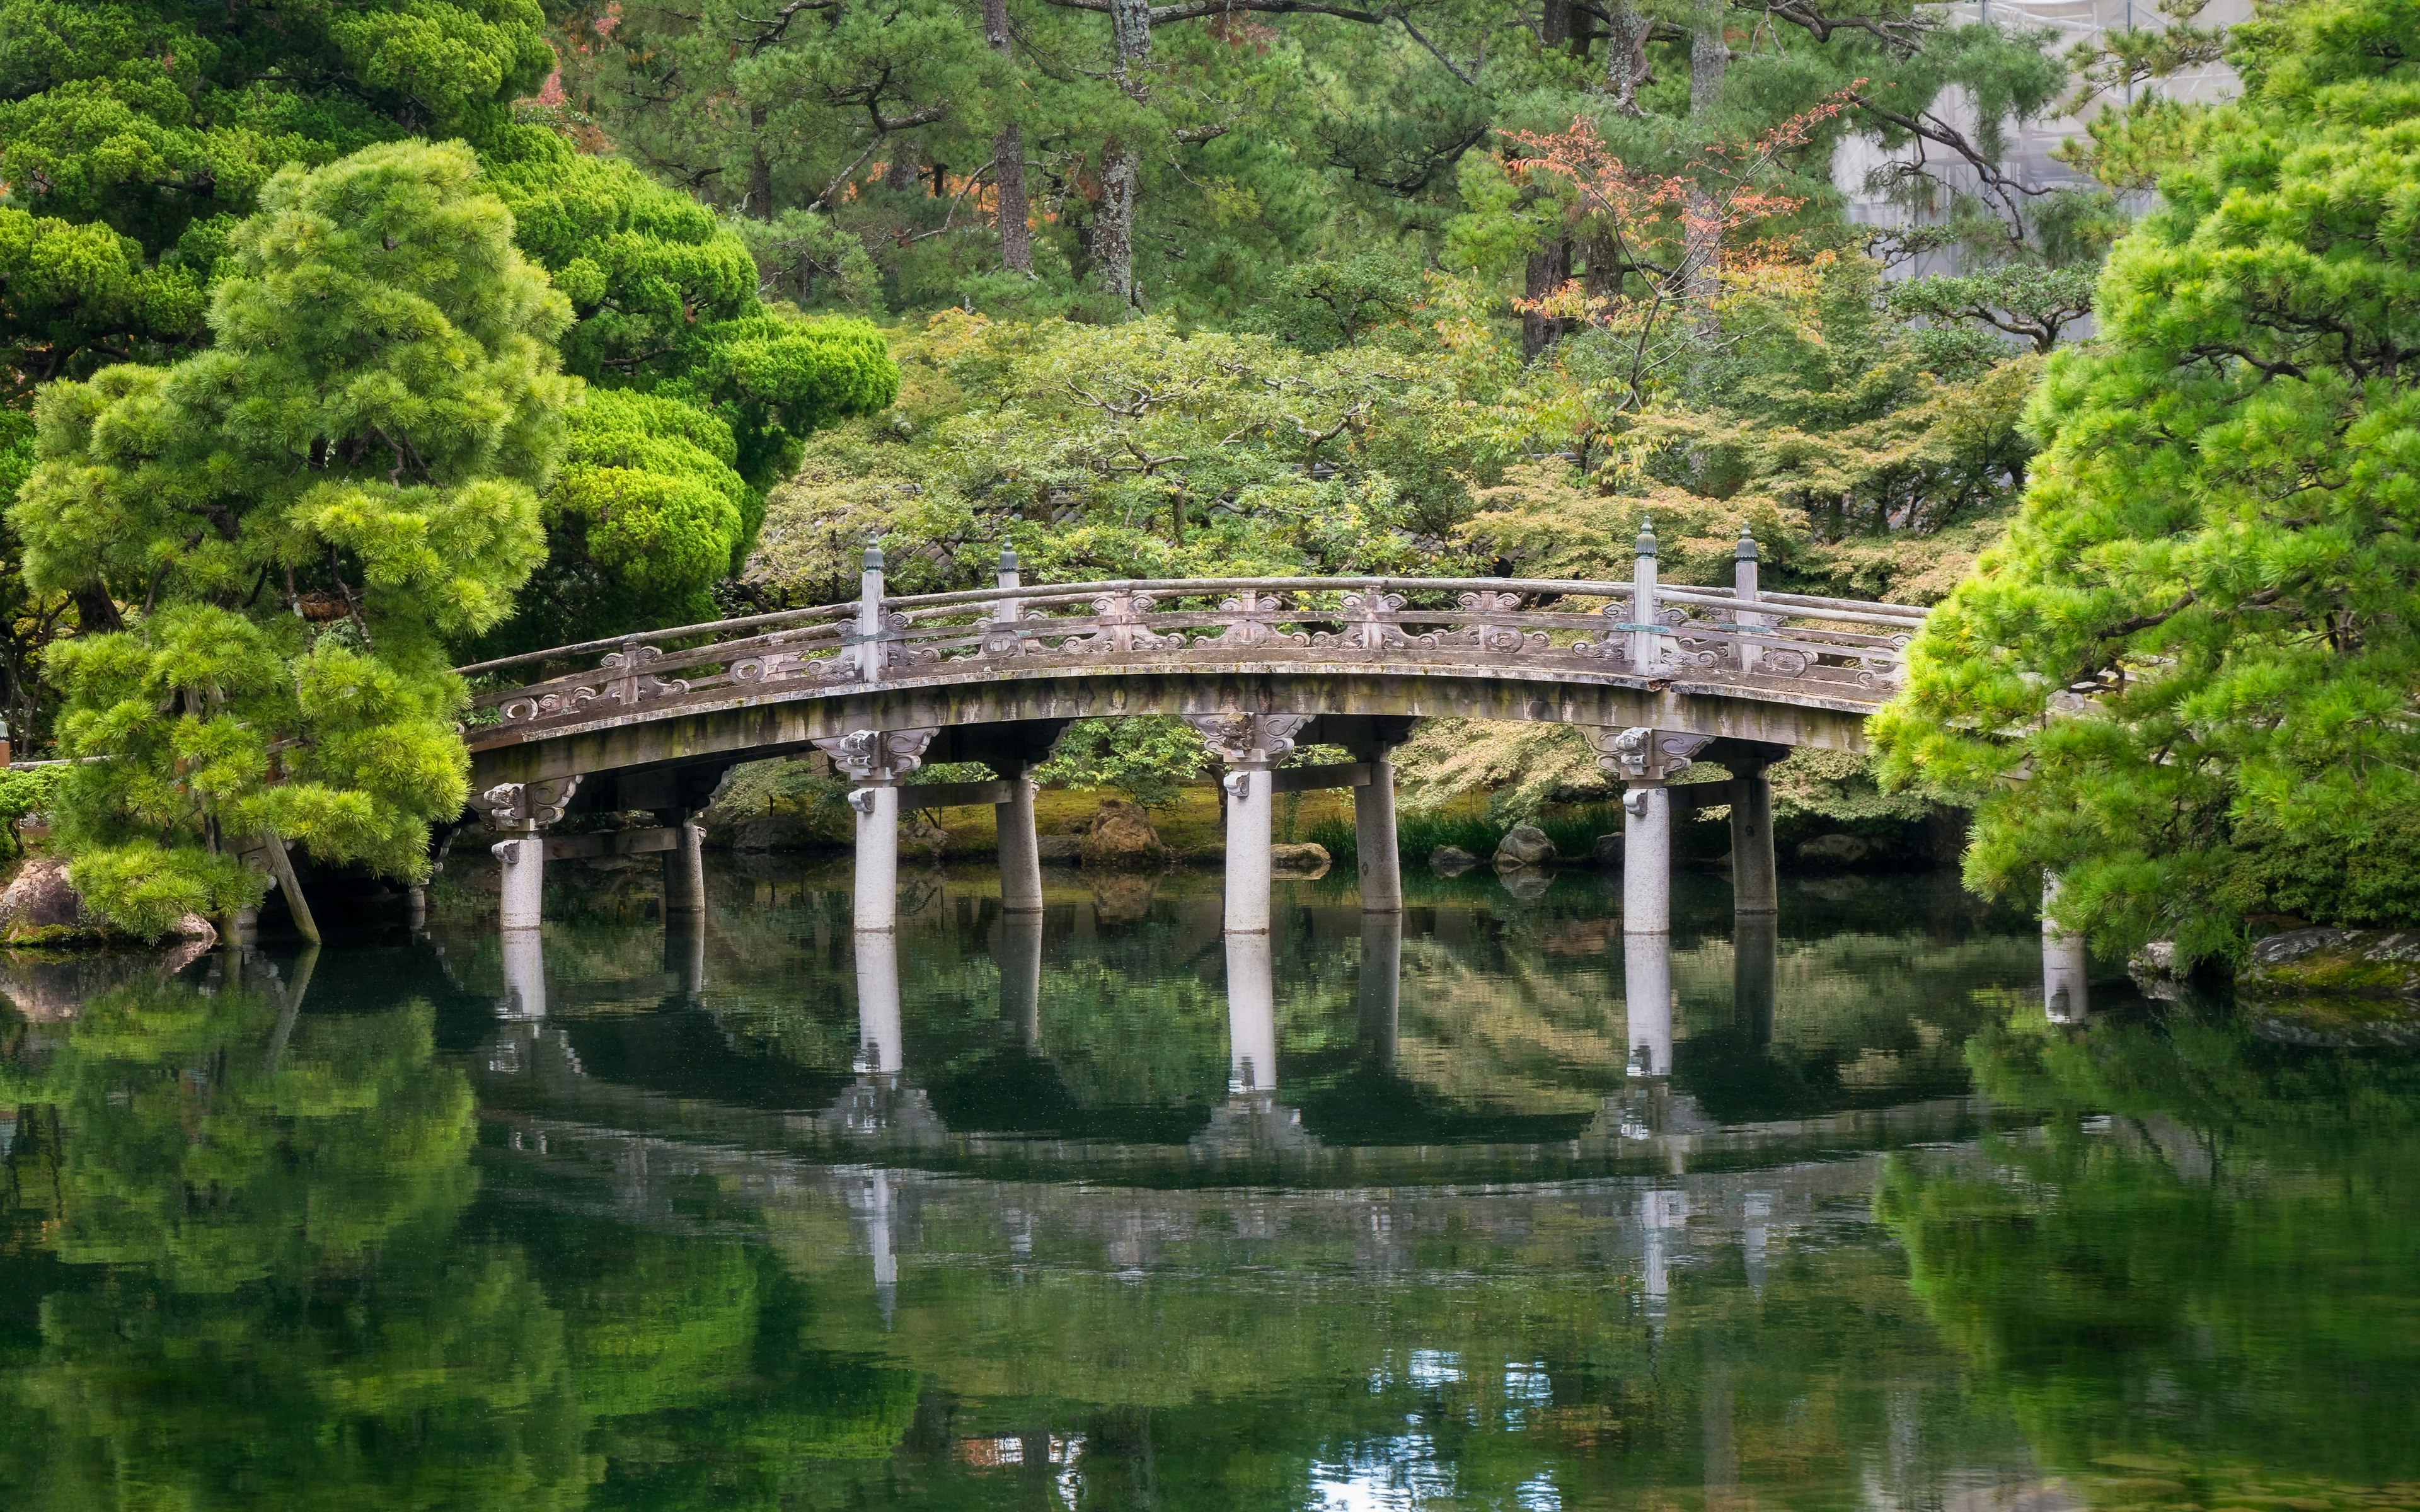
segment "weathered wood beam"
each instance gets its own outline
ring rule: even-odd
[[[1363,762],[1284,768],[1273,771],[1272,792],[1280,793],[1367,786],[1372,779],[1370,764]]]
[[[679,830],[673,826],[620,830],[567,835],[548,835],[544,837],[544,854],[547,860],[585,859],[659,853],[675,850],[679,846]]]

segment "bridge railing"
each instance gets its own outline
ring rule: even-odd
[[[1120,580],[1054,585],[1022,584],[1014,556],[1004,550],[999,582],[987,589],[906,595],[884,593],[879,550],[872,550],[858,601],[653,631],[489,661],[459,670],[491,683],[526,669],[532,679],[475,695],[473,724],[539,722],[672,699],[761,687],[853,687],[1043,663],[1217,665],[1238,660],[1559,667],[1660,679],[1830,686],[1845,696],[1879,700],[1900,680],[1906,645],[1926,613],[1915,607],[1760,591],[1753,541],[1743,536],[1731,588],[1658,584],[1652,536],[1642,533],[1637,572],[1630,583],[1573,579],[1290,577]],[[595,656],[597,664],[548,676],[547,670]]]

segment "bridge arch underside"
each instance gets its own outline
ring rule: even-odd
[[[1762,745],[1861,751],[1870,703],[1797,688],[1787,691],[1687,680],[1566,675],[1544,669],[1388,669],[1280,664],[1164,669],[1090,667],[901,679],[871,687],[760,687],[739,695],[721,687],[705,698],[675,694],[627,709],[599,702],[594,716],[568,715],[540,724],[478,728],[469,732],[475,792],[502,784],[655,768],[721,765],[799,752],[854,731],[930,729],[973,736],[985,727],[1034,729],[1078,719],[1148,715],[1286,714],[1401,719],[1443,717],[1659,730]],[[926,760],[978,759],[935,749]]]

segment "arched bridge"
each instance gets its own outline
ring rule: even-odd
[[[1730,587],[1659,584],[1652,534],[1642,532],[1630,582],[1502,579],[1249,578],[1024,585],[1010,552],[990,589],[909,595],[886,594],[879,549],[869,550],[859,600],[534,652],[461,669],[480,686],[467,728],[477,808],[504,841],[506,931],[536,924],[535,865],[544,856],[668,850],[668,908],[696,895],[693,812],[734,763],[820,748],[859,789],[861,927],[890,928],[899,785],[926,763],[982,761],[1001,779],[930,792],[924,801],[1000,805],[1004,889],[1016,907],[1032,866],[1032,798],[1025,774],[1073,719],[1151,714],[1186,717],[1229,771],[1229,928],[1265,929],[1269,795],[1293,788],[1353,785],[1361,820],[1365,906],[1395,907],[1391,749],[1415,718],[1440,716],[1570,723],[1587,732],[1608,772],[1628,785],[1632,856],[1666,856],[1673,800],[1664,778],[1702,755],[1729,766],[1735,835],[1744,910],[1770,909],[1771,842],[1761,768],[1794,746],[1862,749],[1864,718],[1896,688],[1922,609],[1760,591],[1754,541],[1743,536]],[[540,838],[549,823],[582,809],[658,810],[668,822],[660,836]],[[1660,933],[1668,917],[1660,873],[1648,898],[1641,865],[1625,927]],[[1359,759],[1346,766],[1282,768],[1298,743],[1342,746]]]

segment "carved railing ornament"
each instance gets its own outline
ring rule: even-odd
[[[644,702],[688,692],[690,685],[686,680],[663,678],[645,670],[649,664],[661,660],[664,655],[660,647],[634,642],[604,656],[599,661],[599,671],[621,674],[601,678],[596,686],[576,686],[508,701],[499,709],[499,717],[506,723],[525,722],[584,709],[588,705],[602,700],[630,710]]]
[[[939,731],[935,727],[893,731],[857,730],[839,736],[812,742],[829,757],[836,772],[858,784],[885,784],[894,782],[921,767],[923,752]]]
[[[1311,719],[1310,715],[1273,715],[1238,712],[1183,717],[1201,734],[1213,756],[1230,765],[1274,766],[1293,752],[1295,734]]]
[[[1435,633],[1434,642],[1438,648],[1471,647],[1494,655],[1518,655],[1528,652],[1543,652],[1548,648],[1548,636],[1543,631],[1526,631],[1514,626],[1474,622]],[[1519,612],[1521,599],[1519,594],[1492,591],[1459,594],[1456,602],[1463,610],[1472,615],[1507,616]]]
[[[1109,656],[1142,652],[1183,648],[1187,640],[1183,634],[1162,634],[1150,629],[1142,621],[1156,607],[1156,598],[1149,594],[1122,592],[1100,596],[1093,601],[1098,629],[1089,636],[1069,636],[1058,649],[1076,656]]]
[[[1276,626],[1280,609],[1280,600],[1274,595],[1248,590],[1239,595],[1220,599],[1218,612],[1225,622],[1218,636],[1195,639],[1194,644],[1240,649],[1252,649],[1278,646],[1308,646],[1312,638],[1306,632],[1282,632]]]
[[[1414,636],[1383,616],[1399,614],[1408,602],[1404,594],[1373,590],[1343,594],[1341,603],[1345,627],[1338,631],[1321,631],[1311,635],[1311,645],[1375,653],[1389,650],[1433,650],[1438,645],[1437,632],[1428,632]]]

